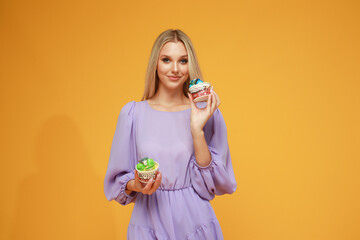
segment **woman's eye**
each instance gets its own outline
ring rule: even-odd
[[[183,59],[182,58],[181,63],[185,63],[184,64],[188,62],[188,60],[187,59]]]
[[[164,62],[168,62],[169,60],[169,58],[163,58],[162,61]]]

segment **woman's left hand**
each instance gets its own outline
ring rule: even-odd
[[[220,100],[218,96],[213,89],[212,87],[211,90],[211,95],[209,95],[207,102],[207,106],[204,108],[198,108],[193,100],[192,95],[188,93],[191,105],[191,118],[190,122],[191,130],[192,132],[197,131],[202,131],[207,121],[212,115],[216,109],[220,104]]]

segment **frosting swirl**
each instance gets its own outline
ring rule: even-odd
[[[203,81],[199,78],[192,80],[190,82],[189,88],[199,83],[203,83]]]

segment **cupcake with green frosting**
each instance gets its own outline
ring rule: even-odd
[[[152,178],[155,180],[157,172],[158,172],[159,164],[155,161],[152,159],[148,157],[144,157],[146,158],[142,158],[137,164],[135,168],[138,173],[139,179],[140,182],[145,183],[146,183]]]

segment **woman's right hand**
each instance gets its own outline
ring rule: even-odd
[[[135,179],[128,182],[127,189],[133,191],[140,192],[143,194],[151,195],[151,194],[155,192],[160,185],[161,183],[162,175],[160,171],[159,170],[157,174],[155,180],[151,178],[146,184],[140,182],[139,179],[138,173],[135,169]]]

